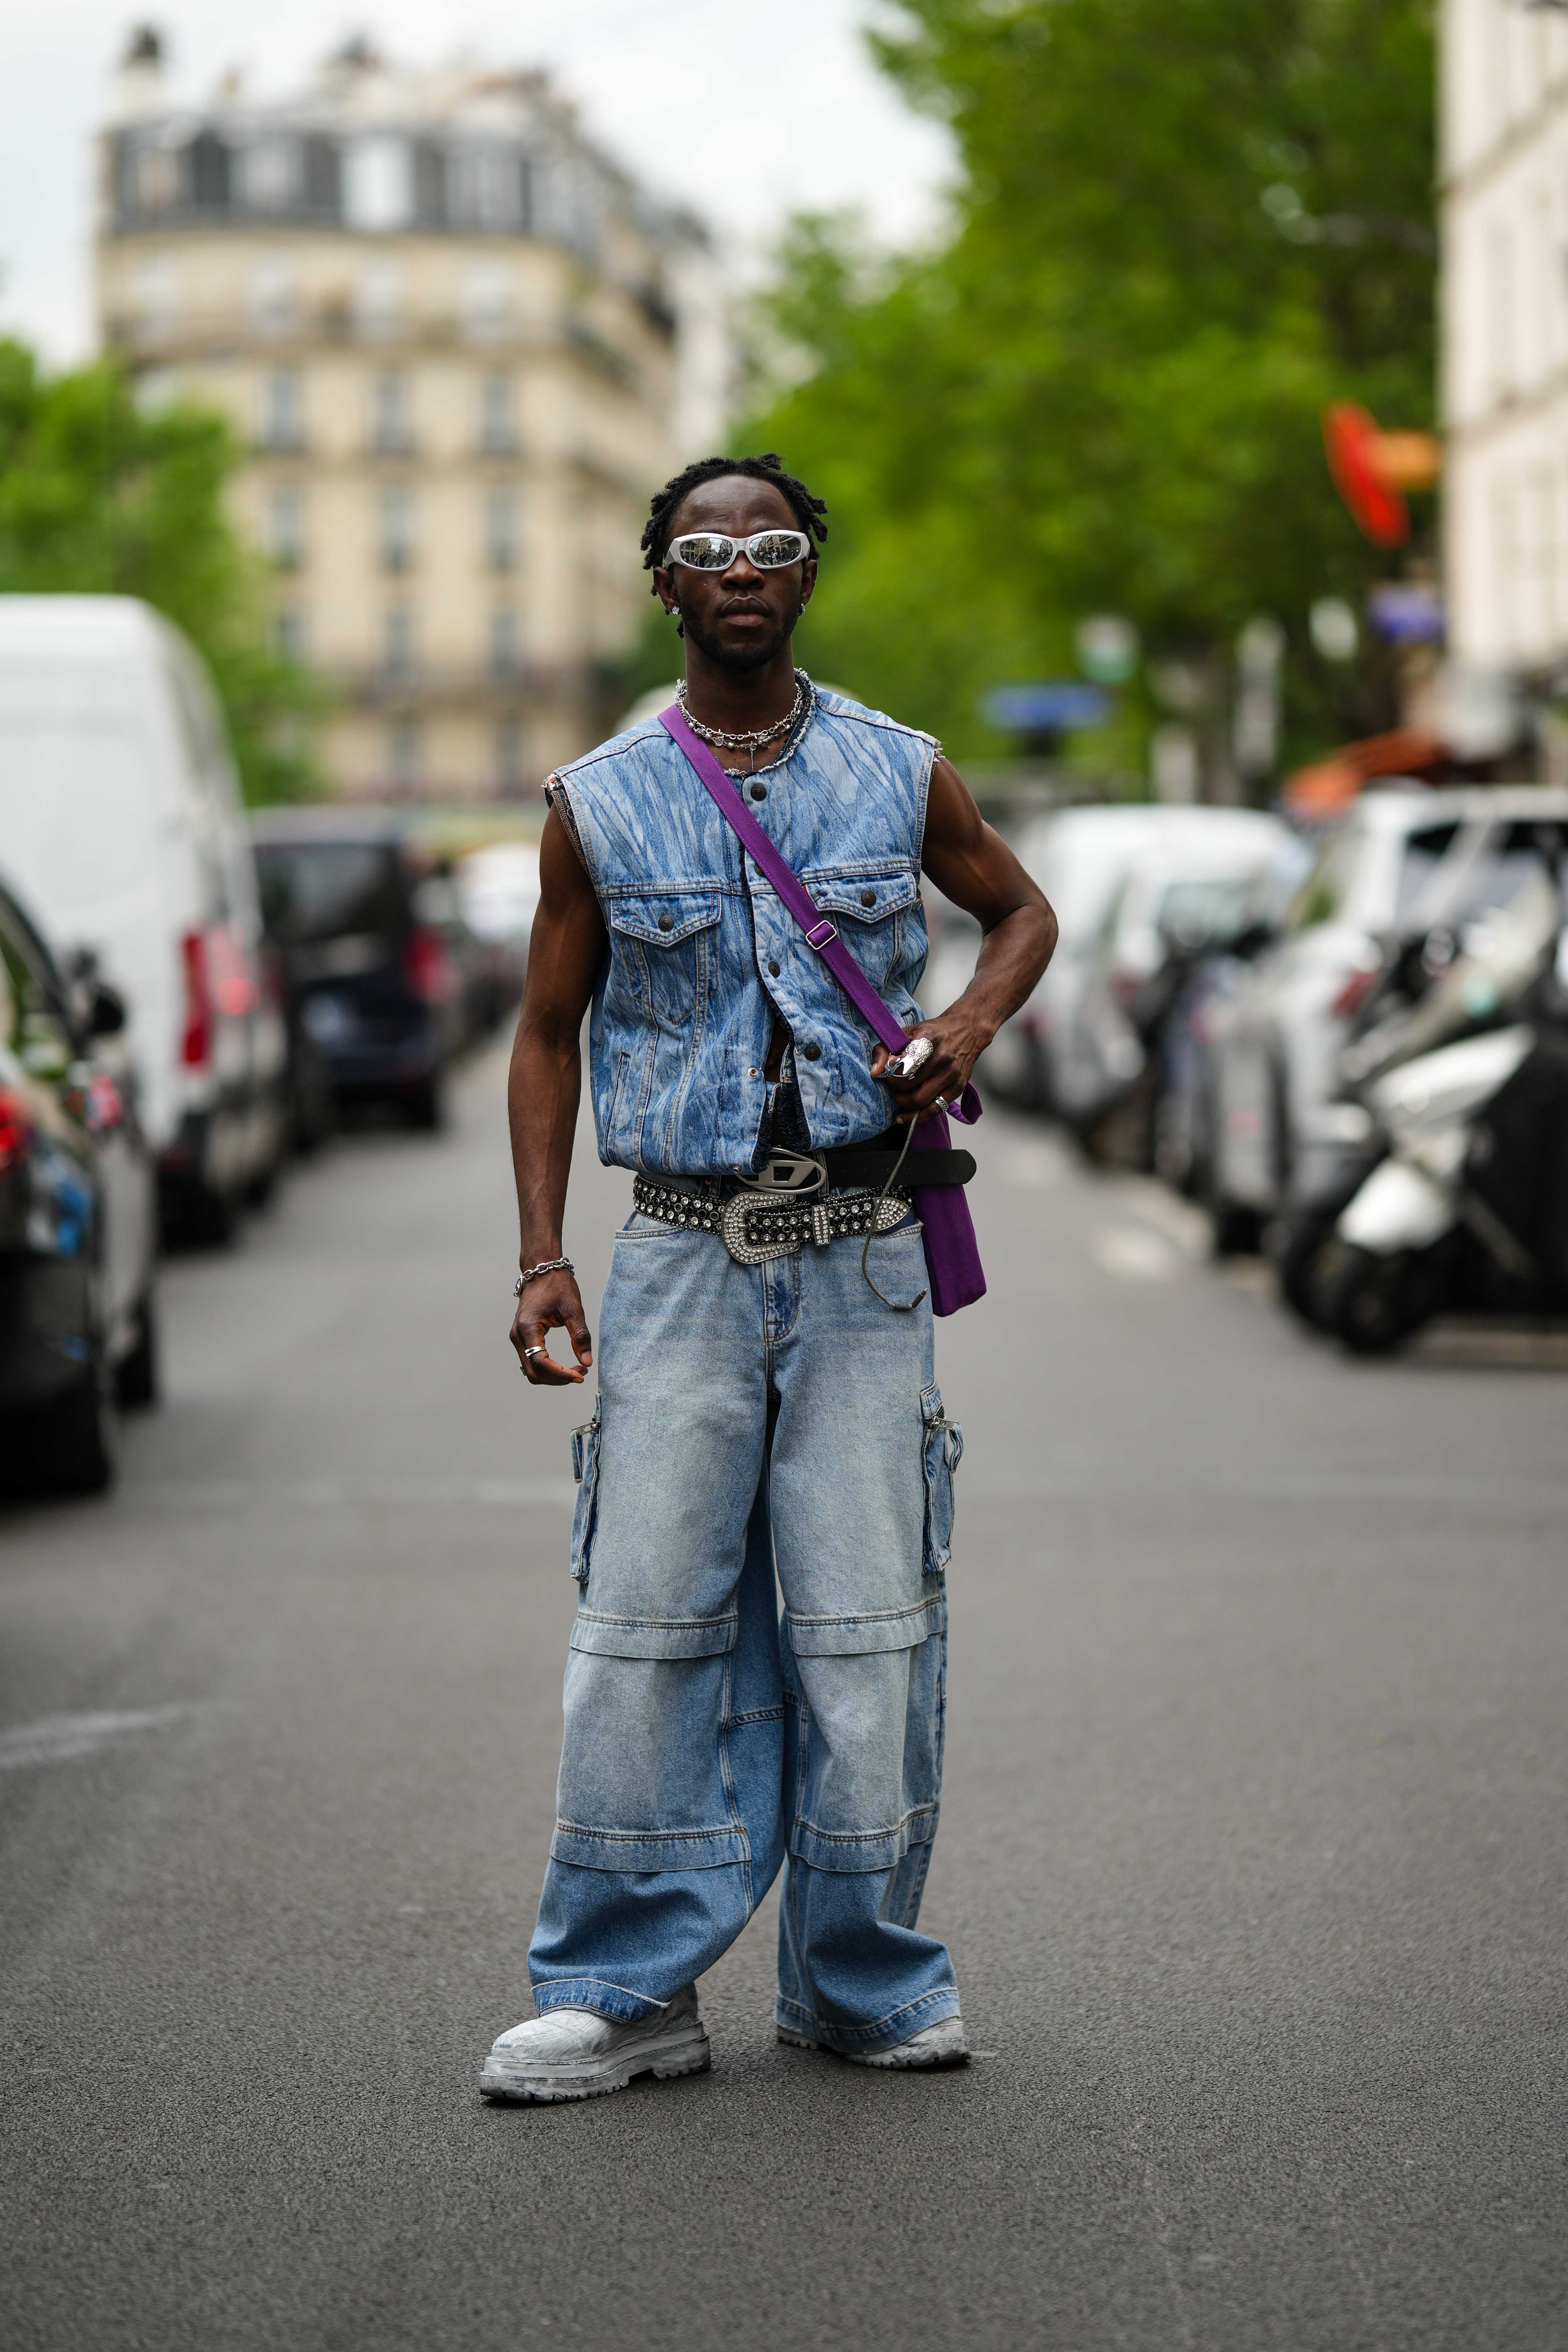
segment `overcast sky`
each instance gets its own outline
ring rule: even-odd
[[[130,22],[145,12],[171,40],[173,89],[181,99],[200,99],[228,67],[239,66],[257,93],[289,90],[348,32],[363,28],[394,56],[425,63],[466,49],[491,64],[544,64],[578,104],[585,129],[663,193],[682,196],[733,238],[739,257],[756,251],[791,209],[862,204],[882,236],[901,240],[930,229],[951,167],[951,146],[941,127],[910,116],[866,57],[860,35],[876,0],[455,0],[434,10],[426,0],[378,0],[374,9],[290,0],[187,0],[143,10],[117,0],[0,0],[0,330],[19,332],[60,362],[90,350],[91,131],[102,114]]]

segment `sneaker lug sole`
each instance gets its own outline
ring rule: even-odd
[[[845,2063],[883,2071],[952,2071],[968,2065],[970,2054],[966,2048],[952,2053],[932,2052],[911,2057],[888,2053],[841,2053],[795,2029],[777,2024],[775,2030],[778,2042],[784,2046],[839,2058]]]
[[[488,2062],[480,2076],[480,2095],[492,2104],[549,2104],[589,2098],[625,2089],[632,2080],[650,2072],[658,2079],[675,2079],[710,2069],[710,2048],[705,2030],[699,2028],[696,2033],[672,2040],[661,2048],[625,2051],[609,2055],[600,2069],[508,2074],[504,2062]]]

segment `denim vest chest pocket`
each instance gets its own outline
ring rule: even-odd
[[[695,1023],[714,991],[721,897],[720,889],[672,887],[635,891],[616,890],[605,900],[615,977],[628,992],[641,1013],[661,1025],[684,1027]]]
[[[863,972],[880,991],[901,954],[908,918],[920,903],[917,877],[901,863],[898,867],[836,867],[802,876],[816,904],[837,924]]]

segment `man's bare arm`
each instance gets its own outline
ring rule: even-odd
[[[525,991],[509,1068],[508,1109],[520,1220],[520,1269],[561,1255],[563,1213],[581,1089],[581,1027],[605,947],[605,931],[596,898],[559,817],[552,809],[545,821],[541,847],[541,897],[531,929]],[[584,1381],[592,1361],[591,1340],[577,1282],[563,1270],[534,1278],[519,1300],[510,1336],[531,1385],[558,1385]],[[576,1362],[558,1364],[546,1354],[525,1355],[527,1348],[545,1348],[548,1332],[557,1327],[567,1330]]]
[[[984,936],[973,980],[953,1006],[910,1034],[931,1038],[934,1051],[910,1080],[889,1080],[900,1124],[928,1110],[940,1097],[951,1103],[963,1091],[978,1057],[1006,1019],[1023,1004],[1045,971],[1056,945],[1058,928],[1053,909],[999,834],[984,820],[969,791],[946,758],[939,755],[932,768],[922,854],[922,869],[949,899],[979,919]],[[879,1076],[889,1056],[879,1045],[873,1054],[872,1070]]]

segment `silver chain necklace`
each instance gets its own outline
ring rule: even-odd
[[[762,748],[794,725],[804,705],[805,673],[795,672],[795,693],[789,709],[781,719],[765,728],[749,731],[730,731],[709,726],[697,719],[689,709],[687,682],[681,679],[677,688],[677,697],[689,724],[699,736],[714,748],[737,751]]]

